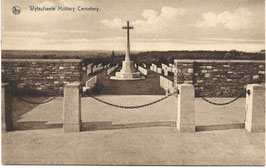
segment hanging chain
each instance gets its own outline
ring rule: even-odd
[[[174,92],[164,97],[149,103],[135,106],[127,106],[119,105],[111,103],[108,102],[98,98],[92,95],[89,95],[89,96],[98,101],[107,105],[112,106],[117,108],[130,109],[134,109],[146,107],[154,104],[164,100],[173,95],[176,93],[178,93],[176,92],[178,91]]]
[[[20,96],[18,96],[19,99],[27,103],[32,104],[39,105],[40,104],[44,104],[49,102],[55,99],[55,98],[60,96],[61,94],[59,90],[58,94],[57,94],[54,96],[46,100],[39,102],[32,101],[28,100],[25,99]]]
[[[247,91],[243,92],[243,93],[232,100],[228,101],[229,102],[219,103],[213,102],[203,97],[200,98],[207,102],[213,105],[221,106],[230,104],[237,100],[241,97],[245,95],[245,94],[249,92]]]

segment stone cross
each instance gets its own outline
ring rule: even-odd
[[[127,21],[127,26],[123,26],[122,29],[127,29],[127,45],[126,54],[125,61],[131,61],[130,56],[130,50],[129,35],[129,29],[133,29],[133,26],[129,26],[129,21]]]

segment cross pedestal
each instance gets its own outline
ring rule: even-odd
[[[130,46],[129,33],[129,29],[133,29],[133,27],[131,26],[129,26],[129,21],[127,21],[127,26],[124,26],[121,28],[126,29],[127,29],[127,44],[125,60],[122,63],[122,68],[120,72],[116,72],[114,77],[113,75],[110,79],[117,80],[138,80],[145,79],[145,77],[141,76],[140,77],[140,72],[138,72],[134,69],[133,65],[133,61],[131,61],[130,56]]]

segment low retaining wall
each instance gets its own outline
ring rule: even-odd
[[[12,91],[19,91],[26,94],[37,95],[53,95],[58,93],[59,89],[62,90],[65,83],[80,82],[82,77],[81,72],[82,71],[81,67],[82,59],[2,59],[2,81],[10,83]]]
[[[166,92],[167,93],[173,93],[174,91],[174,82],[166,78],[167,77],[160,76],[160,87],[162,87]]]
[[[138,70],[144,75],[148,75],[148,71],[144,68],[140,66],[138,66]]]
[[[97,75],[95,75],[95,76],[86,81],[86,86],[87,88],[91,88],[94,87],[97,82]]]
[[[264,60],[175,60],[175,67],[177,71],[174,76],[174,82],[176,87],[176,84],[186,83],[193,84],[195,88],[195,94],[198,98],[200,96],[209,97],[236,97],[242,94],[247,84],[258,83],[264,83],[265,79],[265,65]]]

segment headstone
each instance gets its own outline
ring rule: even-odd
[[[157,68],[157,73],[162,74],[162,68]]]
[[[146,68],[147,68],[146,64],[143,63],[143,67]]]
[[[157,72],[157,65],[154,65],[154,72]]]
[[[164,71],[164,75],[167,76],[168,76],[168,70],[166,68]]]

